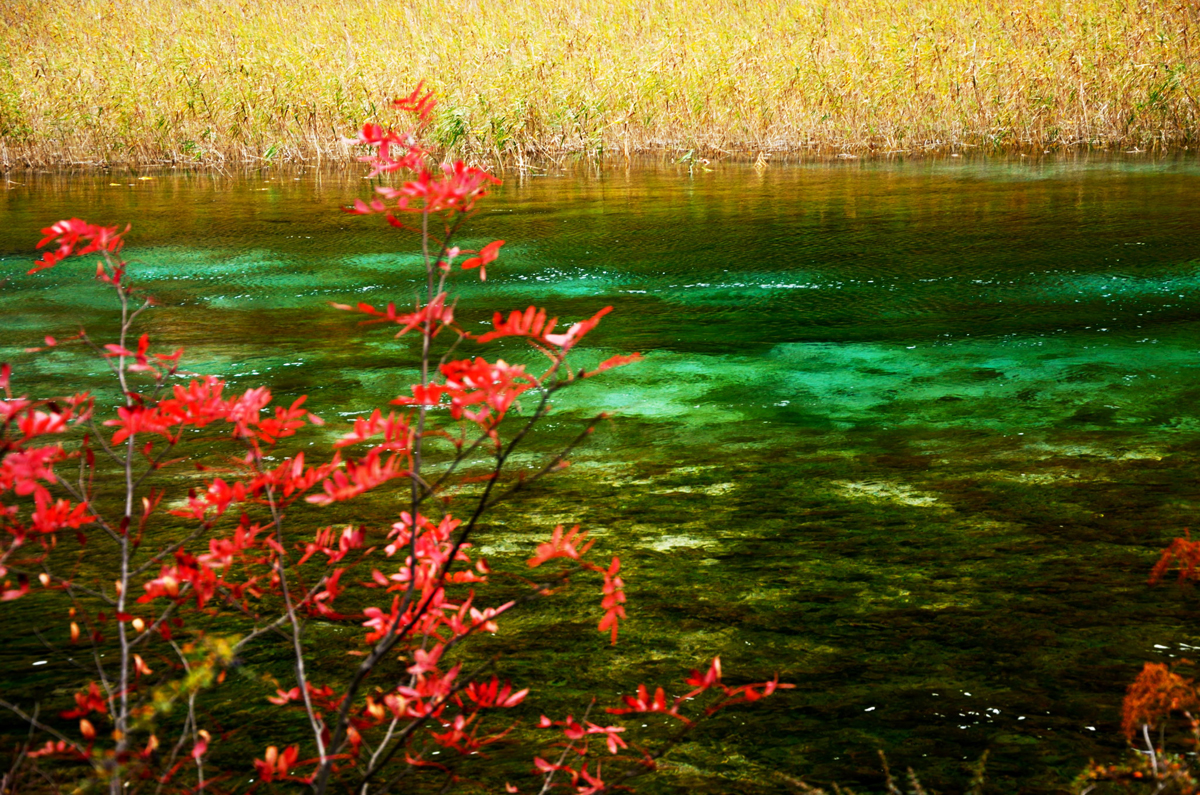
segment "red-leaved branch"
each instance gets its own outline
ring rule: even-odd
[[[59,712],[0,698],[30,729],[1,788],[13,791],[24,776],[68,776],[85,764],[95,785],[117,795],[143,790],[246,792],[283,783],[327,791],[387,792],[419,779],[444,790],[480,777],[488,746],[513,741],[507,711],[520,706],[529,693],[491,671],[506,661],[475,658],[466,642],[475,634],[499,632],[509,614],[582,576],[595,578],[601,593],[597,629],[615,644],[627,613],[620,558],[593,562],[586,532],[557,526],[517,571],[484,558],[475,547],[487,511],[561,468],[607,414],[594,417],[569,444],[514,472],[512,457],[553,407],[554,395],[586,378],[638,360],[638,354],[618,354],[589,369],[571,364],[571,357],[612,307],[561,327],[539,307],[496,314],[492,331],[472,336],[456,324],[453,278],[464,270],[485,274],[499,259],[504,240],[465,250],[454,242],[461,225],[497,181],[490,173],[460,162],[433,167],[419,142],[436,105],[421,88],[394,104],[415,121],[407,131],[365,124],[354,141],[367,148],[371,174],[396,181],[347,211],[382,215],[393,227],[413,233],[423,261],[424,293],[406,307],[334,304],[419,341],[420,361],[388,410],[376,409],[329,433],[302,397],[278,403],[266,386],[234,391],[220,377],[182,372],[182,350],[164,350],[136,328],[140,315],[154,304],[129,282],[129,265],[121,257],[126,231],[69,218],[45,229],[36,274],[77,257],[96,256],[96,278],[115,292],[119,331],[111,341],[95,341],[84,330],[29,352],[62,357],[75,349],[106,364],[112,386],[57,400],[14,396],[11,367],[0,368],[0,601],[37,597],[62,614],[61,626],[43,628],[48,652],[83,665],[87,679]],[[533,752],[531,791],[606,792],[651,769],[682,735],[637,745],[625,726],[596,724],[585,717],[538,724],[561,733],[563,751],[554,763]],[[285,662],[266,674],[262,699],[296,718],[287,742],[220,725],[218,689],[241,655],[257,644]],[[790,687],[775,681],[727,686],[716,659],[706,673],[692,672],[687,695],[672,700],[643,686],[607,712],[615,717],[658,713],[689,731],[704,715]],[[546,358],[538,369],[469,351],[501,338],[521,340]],[[331,627],[347,630],[348,656],[315,641]],[[266,749],[252,764],[223,748],[235,742]],[[490,596],[497,576],[510,583],[503,598]],[[702,696],[708,699],[695,715],[683,709]],[[592,745],[609,759],[589,763]]]

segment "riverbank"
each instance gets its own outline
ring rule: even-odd
[[[388,121],[387,100],[425,78],[441,99],[432,142],[450,154],[487,162],[525,163],[693,150],[696,156],[742,157],[958,151],[1135,150],[1181,149],[1197,145],[1199,8],[1189,2],[1125,3],[1018,0],[1006,4],[955,0],[848,0],[836,6],[808,0],[747,4],[738,0],[576,0],[526,0],[502,5],[463,0],[431,0],[420,4],[295,0],[251,4],[228,0],[146,0],[117,6],[98,0],[47,0],[6,4],[0,18],[0,168],[161,163],[221,164],[349,159],[342,139],[364,121]]]

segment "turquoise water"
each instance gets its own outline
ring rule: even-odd
[[[1200,441],[1200,162],[1184,157],[1168,160],[951,160],[904,163],[839,162],[754,171],[742,166],[511,177],[466,228],[466,243],[509,240],[486,282],[464,281],[459,315],[468,327],[536,301],[572,321],[614,305],[584,357],[640,350],[646,361],[569,392],[534,449],[547,449],[584,418],[604,409],[617,413],[565,474],[494,516],[484,550],[524,556],[533,540],[558,522],[581,522],[626,563],[631,622],[616,650],[587,628],[597,615],[591,594],[541,605],[491,643],[514,654],[504,668],[514,679],[555,682],[531,709],[581,712],[587,692],[616,695],[640,681],[669,683],[718,652],[733,677],[763,679],[777,671],[797,689],[764,704],[724,714],[670,757],[676,766],[641,791],[787,792],[789,777],[879,789],[878,749],[937,789],[962,789],[967,765],[990,749],[989,780],[997,791],[1054,792],[1090,759],[1120,758],[1119,701],[1143,661],[1183,656],[1200,644],[1195,594],[1145,582],[1158,549],[1194,521]],[[134,224],[129,251],[141,282],[159,303],[146,328],[165,347],[185,345],[190,368],[309,398],[328,418],[359,413],[396,395],[413,353],[327,307],[327,301],[407,302],[418,284],[410,248],[374,221],[337,212],[370,186],[355,175],[269,172],[250,176],[12,176],[0,199],[0,269],[11,278],[0,293],[5,330],[0,352],[36,390],[89,385],[99,369],[20,353],[46,333],[112,329],[106,291],[89,283],[83,263],[25,277],[38,229],[62,216]],[[2,652],[15,682],[34,651],[27,646]]]

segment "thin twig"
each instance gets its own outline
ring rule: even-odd
[[[35,709],[35,715],[29,715],[17,706],[0,697],[0,706],[7,709],[15,714],[29,725],[49,734],[69,746],[84,757],[88,756],[83,748],[56,730],[37,719]],[[101,767],[99,763],[92,761],[92,765],[97,769]]]

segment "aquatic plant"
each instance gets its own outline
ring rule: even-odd
[[[28,729],[0,786],[6,793],[42,786],[30,766],[56,786],[70,778],[116,793],[154,790],[251,792],[272,785],[367,793],[417,787],[444,792],[459,783],[489,779],[486,750],[511,741],[516,725],[504,712],[519,709],[530,690],[498,677],[499,658],[470,658],[468,639],[493,632],[521,605],[557,592],[578,576],[595,577],[601,593],[599,628],[615,644],[626,612],[620,559],[594,562],[586,530],[557,526],[516,571],[484,558],[476,549],[486,512],[560,469],[606,415],[597,415],[566,445],[532,467],[514,468],[513,454],[550,410],[557,393],[639,357],[622,354],[585,369],[569,357],[610,308],[562,328],[539,307],[495,315],[492,330],[473,335],[456,323],[452,281],[467,270],[484,279],[505,241],[466,251],[453,243],[458,230],[497,179],[460,161],[434,170],[420,141],[433,119],[434,100],[419,88],[394,104],[416,120],[401,132],[368,123],[357,134],[373,174],[406,177],[347,209],[354,215],[379,215],[419,242],[425,287],[411,311],[365,304],[334,306],[395,330],[400,356],[411,355],[417,378],[392,402],[335,433],[299,399],[280,403],[265,386],[233,394],[221,378],[184,372],[182,350],[160,351],[136,323],[154,302],[139,291],[121,254],[127,230],[67,218],[45,229],[35,273],[80,256],[97,255],[96,278],[113,289],[121,311],[114,341],[104,343],[84,331],[31,350],[44,354],[74,345],[103,361],[116,385],[113,395],[80,393],[60,400],[13,397],[11,366],[0,371],[0,523],[4,532],[0,600],[54,616],[38,635],[51,656],[79,667],[83,678],[66,708],[51,713],[8,692],[1,701]],[[550,735],[531,756],[533,791],[607,792],[650,770],[706,716],[790,686],[776,681],[728,685],[715,659],[687,677],[682,696],[642,685],[599,720],[591,703],[579,718],[541,716],[536,727]],[[220,753],[232,729],[220,727],[220,703],[231,698],[271,702],[281,714],[266,736],[235,739],[261,756]],[[502,339],[524,342],[547,361],[543,369],[475,355],[456,359],[459,348]],[[230,697],[228,676],[258,652],[278,662]],[[316,650],[331,629],[362,632],[347,651],[354,665]],[[657,718],[658,741],[639,742],[620,717]],[[393,515],[382,527],[369,518],[383,510]]]
[[[1199,11],[1191,1],[1116,3],[1099,0],[1016,0],[1004,3],[967,0],[847,0],[838,3],[786,0],[749,6],[739,0],[524,0],[504,5],[455,0],[402,4],[341,0],[246,3],[235,0],[150,0],[134,5],[95,0],[13,0],[0,7],[0,158],[14,168],[25,164],[204,163],[347,159],[336,139],[387,113],[379,97],[396,95],[422,75],[433,74],[443,102],[433,128],[439,147],[466,157],[521,164],[544,159],[695,150],[710,156],[772,152],[908,152],[967,147],[1006,151],[1084,146],[1136,149],[1195,145]]]

